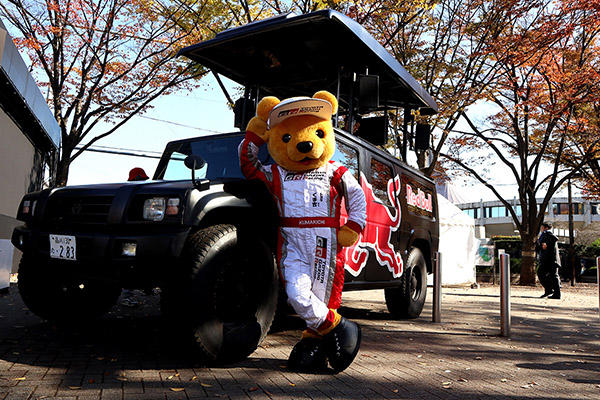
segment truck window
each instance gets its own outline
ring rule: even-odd
[[[341,142],[336,141],[336,149],[334,154],[331,160],[338,162],[347,168],[354,176],[360,183],[359,176],[358,151],[355,149]]]
[[[389,181],[393,179],[392,170],[390,166],[372,158],[371,161],[371,176],[369,180],[372,186],[373,192],[377,200],[388,207],[395,207],[390,202],[388,198],[387,186]]]

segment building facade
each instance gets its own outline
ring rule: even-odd
[[[16,271],[20,255],[16,253],[10,241],[13,228],[20,223],[15,219],[21,198],[25,193],[41,189],[44,181],[52,172],[53,161],[60,145],[60,129],[41,92],[2,22],[0,20],[0,276],[0,283],[9,271]]]
[[[480,202],[456,204],[459,208],[475,219],[476,229],[476,237],[481,238],[490,238],[497,235],[518,235],[515,224],[506,206],[499,201],[482,201]],[[572,201],[574,231],[577,243],[588,244],[600,237],[600,202],[573,196]],[[567,197],[554,197],[550,201],[545,213],[545,222],[551,223],[554,227],[553,231],[559,238],[564,239],[569,237],[568,224],[569,203]],[[514,199],[510,202],[517,216],[521,216],[521,207],[518,200]],[[537,199],[538,207],[542,203],[542,199]]]

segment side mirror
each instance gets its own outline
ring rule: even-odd
[[[424,151],[429,149],[430,147],[431,128],[429,124],[422,124],[418,123],[416,128],[415,139],[415,150],[419,150]]]
[[[192,154],[187,156],[184,161],[184,165],[193,172],[194,170],[198,170],[202,168],[205,164],[205,161],[200,156]]]
[[[202,182],[196,180],[195,175],[195,170],[199,170],[206,164],[204,160],[198,155],[191,154],[184,159],[184,165],[191,170],[191,175],[192,182],[195,188],[200,189]]]

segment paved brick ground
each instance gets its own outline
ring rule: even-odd
[[[388,399],[600,399],[600,330],[597,287],[591,286],[574,288],[565,287],[563,301],[539,299],[540,289],[512,287],[512,339],[499,338],[499,290],[497,286],[478,289],[444,289],[442,324],[431,324],[431,292],[421,318],[410,321],[394,321],[386,311],[382,291],[345,293],[343,314],[359,322],[363,329],[363,346],[354,364],[343,373],[336,375],[315,375],[291,373],[285,369],[285,361],[299,334],[299,321],[291,317],[280,331],[272,333],[257,351],[246,361],[226,366],[206,367],[176,351],[176,345],[161,325],[155,297],[141,297],[145,305],[135,309],[118,307],[98,324],[69,333],[57,329],[35,317],[24,306],[14,286],[9,296],[0,298],[0,400],[17,399],[195,399],[199,398],[266,399],[310,398],[315,399]]]

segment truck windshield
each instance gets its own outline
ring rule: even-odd
[[[162,159],[167,157],[168,161],[162,172],[163,176],[158,178],[166,180],[179,180],[190,179],[191,175],[190,171],[184,164],[184,159],[191,154],[199,155],[205,161],[205,165],[201,169],[196,171],[196,178],[201,179],[217,180],[225,178],[244,178],[239,166],[238,147],[243,137],[242,135],[236,135],[234,136],[229,136],[198,138],[193,139],[168,147]],[[265,145],[259,153],[259,157],[263,164],[268,164],[272,163]],[[162,161],[159,165],[164,165]]]

